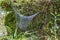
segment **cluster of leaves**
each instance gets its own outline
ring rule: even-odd
[[[14,33],[13,29],[14,31],[16,27],[16,17],[14,13],[15,12],[9,12],[11,13],[5,15],[6,17],[5,18],[6,22],[5,20],[5,24],[7,27],[7,29],[9,34]],[[9,17],[8,18],[8,16],[9,16]],[[10,32],[10,30],[11,30],[11,31]]]

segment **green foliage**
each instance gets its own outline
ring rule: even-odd
[[[15,30],[16,26],[16,17],[14,13],[15,12],[12,12],[8,13],[5,17],[5,21],[6,19],[5,24],[7,27],[8,31],[10,31],[11,29],[11,33],[15,32],[13,30]],[[8,16],[9,16],[9,17],[8,18]]]
[[[9,2],[8,1],[6,2],[7,1],[2,1],[0,6],[5,10],[7,11],[11,11],[12,9]]]
[[[55,36],[56,33],[58,35],[60,33],[60,31],[59,31],[60,29],[58,29],[59,30],[55,29],[54,25],[55,25],[54,21],[56,20],[56,24],[57,24],[57,26],[59,26],[59,28],[60,28],[60,0],[57,1],[53,0],[51,2],[42,1],[40,2],[40,1],[37,2],[33,0],[31,1],[31,0],[28,1],[27,0],[21,0],[19,1],[19,0],[17,0],[16,4],[14,1],[12,5],[14,5],[15,7],[17,7],[18,11],[21,12],[21,14],[29,16],[29,15],[35,14],[37,12],[41,11],[41,13],[34,18],[31,22],[30,25],[28,26],[28,29],[26,30],[35,32],[35,31],[39,31],[40,32],[40,29],[43,29],[44,31],[42,34],[46,34],[47,35],[48,34],[48,36],[49,38],[52,38],[49,36],[54,35]],[[11,6],[11,2],[9,1],[6,2],[6,1],[3,1],[0,3],[0,5],[5,10],[10,12],[5,16],[5,24],[7,26],[7,29],[10,34],[14,33],[14,31],[16,26],[16,15],[15,15],[13,10]],[[19,39],[21,39],[22,40],[23,38],[26,38],[26,36],[24,35],[24,32]],[[55,11],[57,12],[57,14],[55,14]],[[54,18],[55,16],[57,17],[56,19]],[[33,40],[35,40],[35,36]],[[56,32],[58,32],[58,34]],[[54,30],[57,30],[57,31]],[[33,33],[31,32],[31,33]],[[46,32],[44,33],[44,32]],[[40,35],[40,33],[39,34]],[[46,34],[46,33],[48,33]],[[42,30],[41,30],[42,31]],[[11,32],[11,33],[10,33]],[[43,36],[43,35],[42,35]]]

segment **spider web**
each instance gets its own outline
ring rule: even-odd
[[[18,27],[23,30],[26,30],[28,25],[29,25],[31,21],[34,17],[40,13],[41,12],[38,12],[30,16],[26,16],[22,15],[20,12],[19,13],[17,8],[13,6],[13,0],[11,0],[12,4],[11,2],[11,7],[12,7],[16,15],[16,20],[17,18],[16,23],[16,27]]]
[[[38,14],[40,13],[38,12],[30,16],[25,16],[18,12],[14,6],[13,9],[16,15],[17,21],[17,25],[16,23],[17,27],[18,27],[23,30],[26,30],[28,25],[29,25],[32,19]]]

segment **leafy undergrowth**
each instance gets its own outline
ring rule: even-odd
[[[52,27],[48,32],[44,31],[45,32],[40,32],[40,33],[37,31],[33,32],[25,31],[27,32],[22,32],[19,34],[15,33],[12,35],[1,37],[0,36],[0,40],[60,40],[60,36],[55,32],[57,31],[55,27]],[[41,31],[42,31],[42,30],[41,29]],[[50,32],[49,33],[49,31],[50,31]]]
[[[37,12],[37,11],[42,11],[42,14],[40,14],[32,21],[31,25],[28,26],[32,28],[29,28],[29,30],[34,30],[35,29],[35,30],[38,30],[37,32],[35,31],[32,32],[31,31],[29,32],[29,31],[26,31],[26,32],[20,32],[20,34],[17,34],[17,32],[14,33],[14,32],[11,31],[14,31],[15,30],[15,26],[16,26],[16,19],[15,19],[15,15],[14,15],[13,9],[11,8],[11,5],[10,2],[8,3],[8,1],[4,1],[0,3],[0,5],[4,10],[11,12],[10,14],[7,15],[5,18],[5,25],[8,26],[7,29],[9,31],[9,33],[11,32],[11,33],[13,33],[13,35],[10,34],[8,34],[8,36],[0,37],[0,40],[60,40],[60,28],[57,29],[57,28],[54,27],[56,27],[59,26],[60,27],[60,0],[56,2],[55,1],[51,1],[51,3],[50,2],[40,2],[40,3],[38,3],[37,2],[35,3],[35,2],[31,1],[30,2],[26,2],[26,1],[20,1],[20,3],[21,5],[18,6],[19,9],[17,10],[20,11],[21,13],[25,15],[31,15]],[[44,26],[46,29],[45,30],[38,30],[38,27],[43,27]],[[16,4],[17,7],[18,3]],[[56,14],[56,12],[58,13]],[[52,26],[55,25],[55,26]],[[31,5],[31,4],[33,4]],[[43,13],[45,13],[43,14]],[[56,25],[58,25],[56,26]],[[9,0],[10,1],[10,0]],[[36,3],[37,3],[37,4]],[[57,10],[57,11],[56,11]],[[12,11],[12,12],[11,11]],[[40,24],[41,24],[41,25]],[[20,31],[20,30],[19,31]]]

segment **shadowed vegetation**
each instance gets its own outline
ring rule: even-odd
[[[16,27],[16,15],[14,14],[14,12],[12,8],[11,5],[14,5],[22,15],[29,16],[29,15],[35,14],[36,12],[42,12],[34,18],[28,26],[27,31],[29,31],[29,33],[32,33],[31,35],[35,36],[34,35],[38,35],[36,37],[38,37],[38,38],[42,36],[44,36],[41,38],[41,40],[45,40],[49,38],[51,38],[52,40],[58,39],[60,37],[60,0],[57,1],[56,0],[51,0],[51,1],[35,1],[35,0],[24,1],[24,0],[21,0],[19,1],[19,0],[13,2],[13,4],[11,4],[11,1],[9,0],[8,1],[2,1],[0,5],[2,7],[2,9],[6,10],[7,12],[10,12],[8,14],[6,14],[6,16],[5,16],[5,24],[7,26],[7,30],[8,30],[10,36],[10,34],[13,34],[15,30]],[[21,29],[18,29],[18,35],[20,32],[23,32],[23,34],[21,36],[22,39],[23,39],[22,37],[24,37],[25,38],[26,37],[26,34],[24,35],[24,31],[22,31]],[[57,23],[58,29],[55,27]],[[37,33],[35,34],[33,32],[36,32],[37,31]],[[55,22],[55,20],[57,21]],[[55,12],[57,12],[55,13]],[[56,13],[58,13],[56,14]],[[12,30],[10,31],[10,30]],[[55,31],[55,30],[57,30]],[[55,34],[55,33],[57,33]],[[56,17],[56,18],[55,18]],[[11,33],[10,33],[11,32]],[[30,34],[29,35],[30,35]],[[31,37],[31,36],[30,36]],[[45,37],[46,36],[46,37]],[[19,37],[18,37],[19,38]],[[52,37],[52,38],[51,37]],[[56,38],[55,37],[56,37]],[[57,38],[58,37],[58,38]],[[34,39],[33,40],[34,40]]]

